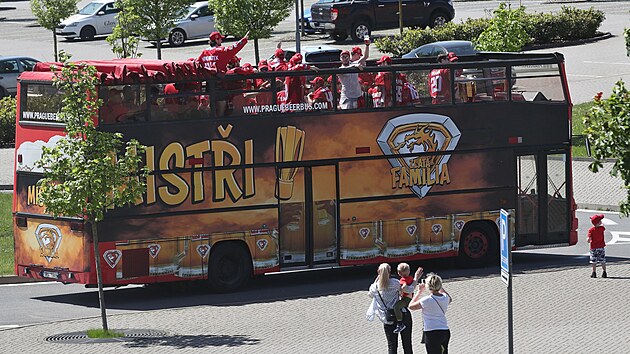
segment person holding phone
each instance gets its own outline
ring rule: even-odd
[[[441,278],[437,275],[433,273],[429,273],[424,282],[420,283],[418,292],[416,292],[408,307],[411,310],[421,310],[424,323],[423,337],[427,354],[448,354],[448,345],[451,335],[446,316],[447,311],[452,299],[443,287]],[[430,294],[424,295],[426,287]]]

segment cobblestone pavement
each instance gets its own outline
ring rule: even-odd
[[[130,351],[141,353],[386,353],[385,337],[380,322],[369,323],[363,318],[369,303],[366,291],[354,291],[341,294],[228,306],[204,306],[150,311],[108,316],[110,328],[131,329],[154,329],[168,332],[165,337],[112,343],[68,344],[45,342],[47,336],[100,327],[100,318],[73,320],[0,331],[0,353],[30,353],[36,348],[38,353],[117,353]],[[630,309],[626,295],[630,278],[630,259],[609,263],[609,279],[591,279],[589,266],[567,267],[519,272],[514,276],[514,352],[523,354],[540,353],[586,353],[599,352],[625,354],[630,347],[630,336],[625,335]],[[449,322],[452,329],[451,353],[507,353],[507,289],[497,276],[445,279],[445,288],[453,295],[454,301],[448,311]],[[419,341],[421,330],[421,314],[414,312],[414,348],[417,353],[425,352]]]

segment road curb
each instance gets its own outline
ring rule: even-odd
[[[40,282],[49,282],[49,280],[41,280],[31,279],[31,278],[12,275],[1,275],[0,278],[0,285],[11,284],[27,283]]]

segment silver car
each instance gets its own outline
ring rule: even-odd
[[[208,1],[199,1],[190,6],[185,13],[187,14],[176,23],[175,27],[171,30],[168,39],[168,43],[172,46],[181,46],[186,40],[191,39],[207,38],[215,29],[215,23],[214,14],[208,7]]]
[[[15,96],[17,92],[17,79],[21,72],[26,71],[31,71],[35,65],[39,61],[30,57],[14,56],[10,56],[4,57],[0,56],[0,98],[7,96]]]

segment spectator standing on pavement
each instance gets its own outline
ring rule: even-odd
[[[370,285],[368,294],[372,299],[372,303],[366,314],[366,318],[371,321],[376,315],[383,324],[385,334],[387,341],[389,354],[396,354],[398,346],[398,333],[394,332],[396,326],[394,321],[388,320],[386,314],[388,309],[392,309],[398,300],[401,287],[399,282],[396,278],[391,278],[391,268],[388,263],[383,263],[378,266],[377,276],[374,282]],[[403,309],[403,316],[402,321],[406,328],[399,333],[402,340],[403,350],[405,354],[413,354],[412,341],[412,318],[408,309]]]
[[[358,99],[362,96],[363,92],[359,79],[358,73],[348,73],[344,74],[341,74],[337,76],[341,82],[340,109],[354,109],[358,108]],[[370,42],[368,37],[365,42],[365,51],[359,59],[355,61],[351,61],[351,55],[349,51],[345,50],[341,52],[340,56],[341,64],[340,68],[346,68],[355,67],[362,70],[369,55],[369,48]],[[353,48],[353,52],[358,56],[359,51],[355,50],[361,48]]]
[[[414,296],[409,305],[409,309],[414,310],[421,310],[424,324],[423,337],[427,354],[448,354],[448,345],[451,335],[446,316],[447,311],[452,299],[442,286],[442,280],[437,274],[429,273],[426,278],[425,282],[419,285],[419,290]],[[428,287],[429,295],[423,295],[424,291]]]
[[[597,214],[590,217],[593,226],[588,230],[587,241],[590,245],[590,263],[592,267],[592,271],[591,278],[596,278],[596,268],[597,264],[601,264],[602,270],[603,268],[602,278],[607,278],[605,252],[605,247],[604,234],[605,228],[602,224],[603,214]]]

